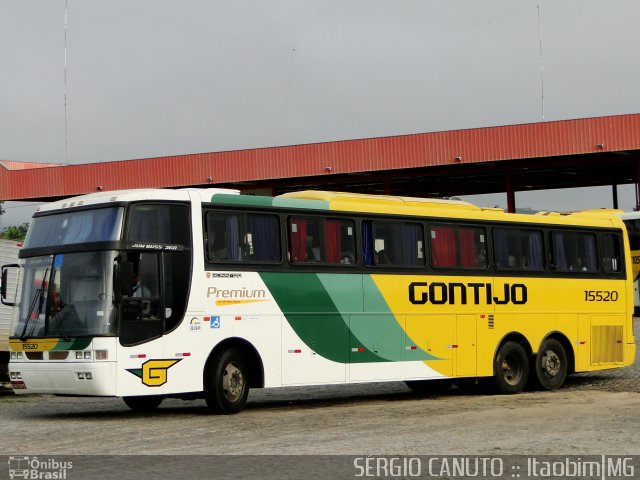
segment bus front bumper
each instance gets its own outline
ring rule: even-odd
[[[12,361],[9,366],[9,374],[12,387],[16,394],[53,394],[91,396],[114,396],[116,391],[116,362],[61,363],[17,362]]]

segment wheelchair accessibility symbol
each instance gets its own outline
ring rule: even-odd
[[[220,328],[221,322],[220,317],[218,316],[213,316],[211,317],[210,318],[210,328],[215,329],[216,329]]]

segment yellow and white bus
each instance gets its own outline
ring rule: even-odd
[[[518,393],[531,381],[549,390],[561,387],[567,374],[627,366],[634,362],[632,269],[627,237],[619,215],[609,210],[566,214],[521,215],[477,207],[465,202],[313,191],[270,197],[240,195],[235,190],[127,190],[94,194],[45,205],[35,214],[21,256],[21,286],[14,310],[10,375],[15,392],[122,397],[132,409],[155,409],[165,397],[204,398],[211,410],[234,414],[245,405],[249,388],[390,381],[404,381],[414,390],[424,390],[459,379],[490,378],[502,393]]]

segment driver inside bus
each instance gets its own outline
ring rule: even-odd
[[[142,283],[138,272],[134,272],[133,277],[133,286],[132,290],[131,297],[150,297],[151,295],[149,289],[145,286]]]

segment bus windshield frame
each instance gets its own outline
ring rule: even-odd
[[[36,338],[98,336],[116,335],[116,311],[114,299],[113,274],[117,251],[94,251],[40,256],[27,258],[23,265],[21,302],[17,305],[18,311],[12,330],[12,338]]]

